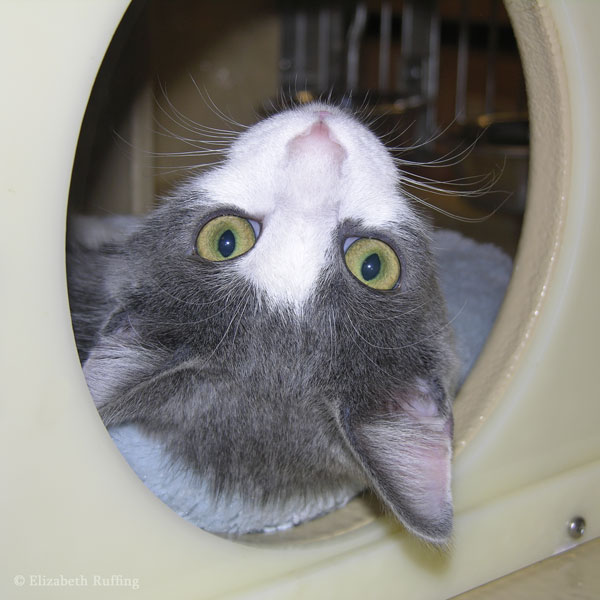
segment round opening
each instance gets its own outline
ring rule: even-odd
[[[463,380],[476,363],[505,295],[523,224],[529,160],[529,126],[525,80],[511,22],[502,3],[413,1],[372,3],[256,2],[208,5],[187,0],[166,3],[133,1],[116,33],[95,84],[82,129],[71,186],[68,212],[128,229],[131,218],[149,213],[183,181],[221,162],[228,131],[238,131],[273,113],[274,105],[303,104],[319,98],[359,113],[385,142],[403,167],[405,193],[415,197],[416,208],[439,229],[450,230],[468,238],[450,236],[452,249],[439,251],[441,277],[455,294],[449,305],[449,317],[459,339]],[[279,532],[244,534],[237,539],[255,542],[305,540],[334,535],[365,524],[381,511],[377,499],[367,494],[326,515]],[[472,417],[491,411],[500,391],[481,396],[482,377],[468,378],[459,395],[455,415],[458,452],[476,432],[480,420]],[[475,261],[465,266],[471,287],[456,290],[458,264],[467,254]],[[517,341],[505,346],[504,357],[513,352]],[[101,238],[108,233],[103,225],[95,230]]]

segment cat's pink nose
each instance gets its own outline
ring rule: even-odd
[[[307,153],[321,158],[325,160],[329,159],[339,164],[346,158],[346,152],[343,147],[335,138],[328,125],[322,120],[321,113],[330,114],[325,111],[319,111],[319,120],[312,125],[303,133],[293,138],[289,143],[289,150],[292,157],[299,154],[303,154]]]
[[[312,126],[308,132],[303,134],[296,139],[300,138],[301,139],[306,137],[309,138],[323,138],[326,144],[331,141],[330,128],[321,120],[320,120]]]

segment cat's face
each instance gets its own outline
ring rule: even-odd
[[[333,107],[313,105],[275,115],[239,136],[223,166],[190,181],[153,214],[118,253],[119,268],[107,272],[113,307],[84,368],[93,395],[106,424],[136,421],[165,440],[173,453],[212,485],[225,503],[232,494],[247,504],[300,502],[345,489],[371,487],[410,530],[432,542],[444,542],[451,532],[450,466],[452,426],[451,398],[453,359],[447,321],[428,246],[427,229],[402,197],[394,163],[378,140],[354,119]]]
[[[415,217],[398,194],[398,173],[391,158],[377,139],[347,114],[328,107],[313,106],[308,109],[282,113],[257,125],[241,136],[231,149],[229,160],[224,167],[197,181],[196,189],[217,205],[232,206],[263,223],[260,242],[247,257],[239,261],[238,271],[270,299],[273,305],[292,304],[298,308],[312,295],[332,250],[331,242],[333,233],[343,222],[355,221],[368,230],[388,230],[391,223],[413,221]]]

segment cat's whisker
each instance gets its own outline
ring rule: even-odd
[[[472,189],[476,182],[459,182],[457,181],[451,182],[445,187],[436,184],[418,180],[414,180],[407,177],[401,177],[401,187],[405,188],[410,188],[428,192],[442,196],[454,196],[459,195],[465,197],[480,197],[489,193],[493,190],[494,182],[485,182],[480,186]]]
[[[168,158],[179,158],[192,157],[209,156],[221,154],[223,152],[219,149],[197,149],[199,150],[187,151],[160,152],[154,151],[145,153],[150,157],[157,158],[155,157]]]
[[[376,131],[377,131],[379,127],[379,123],[383,121],[390,116],[391,110],[389,109],[385,109],[381,110],[381,107],[376,105],[372,105],[368,111],[365,116],[367,120],[368,127]],[[398,123],[396,123],[393,129],[389,133],[393,133],[398,125]]]
[[[191,80],[199,95],[209,109],[217,116],[225,122],[230,124],[240,130],[246,130],[250,126],[240,123],[224,113],[215,103],[206,88],[204,88],[204,93],[200,88],[197,82],[193,76],[189,74]]]
[[[333,371],[335,362],[335,350],[337,347],[337,338],[335,324],[333,315],[331,311],[328,311],[327,314],[330,344],[330,358],[328,368],[328,378],[331,379],[333,375]]]
[[[239,137],[239,133],[231,130],[215,128],[197,123],[179,113],[167,98],[170,110],[168,110],[156,99],[156,105],[162,114],[177,127],[192,134],[199,136],[220,139],[229,141],[230,143]],[[156,116],[153,121],[159,122]],[[166,125],[161,126],[168,130]]]
[[[198,302],[198,300],[192,299],[185,299],[177,296],[173,294],[169,291],[154,277],[153,283],[158,289],[162,293],[166,296],[174,300],[179,303],[184,304],[188,306],[194,307],[201,306],[207,306],[218,303],[222,301],[222,297],[217,297],[213,300],[208,301],[204,302]]]
[[[171,119],[174,123],[178,124],[194,133],[215,133],[225,137],[231,137],[233,140],[239,136],[239,129],[245,129],[248,127],[230,120],[220,111],[215,112],[216,106],[206,91],[206,96],[200,91],[196,82],[192,76],[192,81],[202,100],[209,109],[224,122],[234,125],[237,129],[220,129],[201,124],[188,117],[183,113],[177,109],[170,99],[165,88],[161,84],[160,89],[170,109],[170,113],[158,102],[159,107],[167,117]],[[211,102],[207,102],[207,97]],[[178,122],[175,117],[180,120]]]
[[[199,133],[199,137],[188,137],[171,131],[167,126],[162,123],[155,121],[158,127],[153,132],[157,137],[172,138],[179,140],[183,143],[197,147],[201,144],[211,146],[230,146],[233,141],[217,133]]]
[[[354,324],[350,315],[347,310],[345,312],[348,322],[352,328],[355,334],[360,340],[364,342],[371,347],[380,350],[386,350],[388,351],[397,350],[403,347],[388,347],[375,344],[370,342],[362,335],[358,329]]]
[[[458,319],[465,309],[467,304],[466,298],[461,306],[452,317],[448,320],[447,325],[451,325],[456,319]]]
[[[139,340],[141,340],[142,339],[141,335],[137,330],[133,324],[130,314],[127,314],[127,320],[129,327],[133,332],[135,337]]]
[[[456,166],[461,163],[471,155],[474,150],[476,145],[476,141],[463,148],[456,148],[443,155],[429,161],[413,161],[399,157],[400,152],[396,151],[396,155],[393,159],[396,164],[400,167],[423,168],[448,168]],[[391,152],[395,152],[392,148]]]
[[[159,172],[163,175],[168,175],[185,172],[197,173],[200,170],[205,169],[223,164],[223,160],[218,161],[213,161],[213,162],[174,167],[170,166],[162,165],[156,165],[151,168],[157,172]]]
[[[239,132],[228,129],[220,129],[201,125],[188,118],[176,108],[169,98],[166,89],[159,83],[160,90],[170,110],[165,108],[158,98],[154,97],[154,104],[163,115],[177,127],[194,135],[196,137],[188,137],[172,131],[154,115],[153,120],[156,126],[152,132],[154,136],[170,138],[195,149],[189,153],[183,152],[158,152],[141,149],[142,154],[149,158],[199,156],[214,154],[223,154],[221,147],[229,147],[239,136]],[[118,140],[133,149],[140,149],[135,145],[117,131],[112,132]],[[210,146],[217,146],[211,149]]]
[[[358,114],[360,119],[364,122],[368,122],[375,110],[375,104],[369,102],[371,95],[369,90],[363,95],[361,103],[356,110]],[[349,103],[351,104],[352,98],[352,94],[350,91]]]
[[[326,100],[326,102],[327,104],[331,104],[334,91],[333,85],[331,85]]]
[[[249,296],[243,306],[241,304],[237,307],[228,324],[221,338],[209,355],[205,357],[203,363],[198,367],[200,371],[209,363],[211,359],[217,352],[226,339],[230,330],[235,322],[238,315],[242,314],[246,307],[249,300]]]
[[[441,332],[449,328],[452,324],[459,316],[466,304],[466,300],[462,308],[452,318],[448,320],[441,326],[430,334],[422,337],[416,341],[411,343],[398,346],[384,346],[372,343],[363,336],[354,324],[349,313],[346,310],[346,316],[356,335],[369,346],[377,350],[392,351],[396,351],[403,350],[420,345],[424,341],[437,338]]]
[[[398,148],[405,148],[405,146],[399,146],[395,145],[396,140],[399,140],[403,138],[411,128],[415,126],[417,120],[413,120],[407,124],[401,131],[400,128],[400,122],[395,123],[389,131],[385,133],[380,136],[384,142],[387,148],[392,152]]]
[[[494,208],[487,214],[480,217],[466,217],[458,215],[442,208],[437,205],[427,201],[421,197],[414,194],[410,193],[405,190],[404,192],[406,196],[414,200],[414,201],[427,207],[434,211],[460,222],[469,223],[478,223],[485,222],[498,212],[511,196],[512,195],[507,196],[499,205]]]
[[[358,316],[362,319],[377,323],[389,321],[393,321],[400,318],[405,318],[413,313],[418,312],[426,306],[427,302],[423,302],[412,307],[408,310],[402,307],[398,307],[390,306],[389,303],[383,306],[384,310],[383,312],[387,313],[387,316],[379,317],[370,313],[362,312]]]
[[[246,300],[239,316],[237,319],[237,324],[234,333],[233,332],[232,344],[235,343],[235,342],[240,325],[242,321],[251,297],[248,293]]]
[[[437,179],[430,178],[422,174],[404,171],[400,181],[404,181],[416,186],[422,184],[430,186],[433,190],[434,186],[441,191],[447,190],[452,191],[453,188],[457,188],[460,191],[465,192],[460,188],[478,187],[473,191],[477,192],[481,190],[482,186],[486,186],[483,189],[487,191],[492,187],[497,177],[492,173],[460,177],[445,180],[441,182]]]
[[[223,160],[206,163],[202,163],[198,165],[183,165],[175,167],[167,165],[158,165],[155,161],[156,158],[178,158],[208,156],[222,156],[223,152],[219,149],[212,149],[198,150],[187,152],[160,152],[141,149],[141,153],[148,161],[147,168],[156,171],[160,171],[166,174],[176,173],[188,170],[196,170],[220,164]],[[133,150],[138,147],[132,143],[117,132],[114,132],[115,137],[121,142]]]
[[[170,130],[166,125],[155,118],[154,121],[158,128],[152,132],[158,137],[163,137],[175,139],[189,146],[200,148],[207,146],[229,146],[235,138],[216,132],[188,131],[198,137],[187,137]],[[182,128],[177,123],[176,126]]]
[[[455,125],[456,121],[455,119],[451,121],[444,127],[433,133],[409,146],[403,146],[395,148],[393,147],[388,147],[389,151],[395,154],[402,154],[415,151],[431,145],[446,134]],[[472,144],[476,144],[485,132],[482,132]],[[425,167],[428,163],[424,163]]]
[[[375,366],[377,370],[381,371],[389,381],[395,381],[399,379],[396,375],[390,373],[379,364],[367,353],[362,345],[358,342],[356,338],[366,341],[361,336],[348,314],[346,314],[348,320],[343,322],[344,328],[349,331],[346,326],[346,322],[350,324],[352,330],[350,335],[348,337],[355,346],[359,353],[363,355],[368,362]]]

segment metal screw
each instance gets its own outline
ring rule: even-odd
[[[585,530],[586,523],[584,518],[580,516],[577,516],[572,518],[568,524],[568,528],[567,529],[569,536],[575,539],[579,538],[584,534]]]

